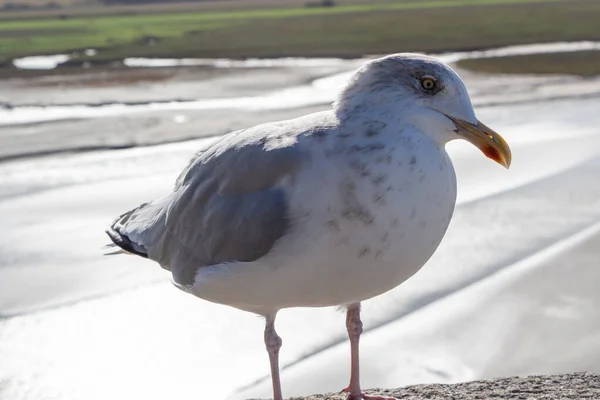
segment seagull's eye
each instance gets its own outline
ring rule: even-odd
[[[436,88],[437,84],[436,80],[434,78],[428,77],[423,77],[425,78],[421,78],[420,83],[421,81],[421,87],[425,90],[430,92],[434,90]]]

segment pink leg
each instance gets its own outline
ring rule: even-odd
[[[393,398],[378,396],[372,396],[364,394],[360,387],[359,350],[359,340],[363,330],[363,325],[360,316],[361,305],[358,303],[349,306],[347,312],[346,325],[351,347],[351,369],[350,384],[344,391],[348,393],[347,400],[396,400]]]
[[[278,356],[282,343],[281,339],[277,334],[274,327],[275,315],[266,317],[266,324],[264,336],[265,344],[269,355],[273,390],[273,400],[283,400],[280,381]]]

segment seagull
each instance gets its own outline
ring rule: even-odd
[[[287,308],[339,306],[346,310],[346,324],[350,345],[351,374],[346,392],[348,400],[371,400],[384,398],[362,393],[359,376],[359,339],[363,330],[360,314],[361,302],[393,289],[414,275],[430,258],[442,240],[452,217],[456,200],[456,174],[444,146],[454,139],[466,139],[487,156],[508,169],[512,157],[507,141],[476,118],[465,84],[448,65],[426,55],[398,53],[369,61],[352,75],[330,110],[232,132],[200,151],[180,174],[170,194],[144,204],[118,217],[105,232],[122,251],[148,258],[171,272],[174,285],[196,297],[265,316],[264,340],[269,357],[274,400],[282,400],[278,357],[282,342],[275,329],[277,311]]]

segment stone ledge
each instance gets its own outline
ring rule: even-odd
[[[395,397],[402,400],[415,400],[419,399],[438,400],[504,399],[535,400],[549,399],[558,400],[595,400],[600,399],[600,375],[591,373],[574,373],[570,374],[545,376],[514,377],[489,380],[481,380],[457,384],[440,384],[418,385],[395,389],[380,389],[367,390],[366,394],[377,394]],[[292,398],[296,400],[344,400],[346,396],[342,393],[326,394]]]

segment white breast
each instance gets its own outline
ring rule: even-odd
[[[456,183],[453,167],[443,147],[416,131],[404,133],[400,136],[395,132],[382,133],[379,137],[362,137],[357,140],[334,138],[325,147],[323,143],[313,146],[311,165],[288,186],[292,229],[276,246],[270,254],[257,262],[203,269],[202,286],[194,290],[200,297],[256,312],[266,312],[286,307],[305,306],[328,306],[358,302],[378,295],[399,285],[419,270],[431,256],[443,237],[453,213],[456,196]]]

